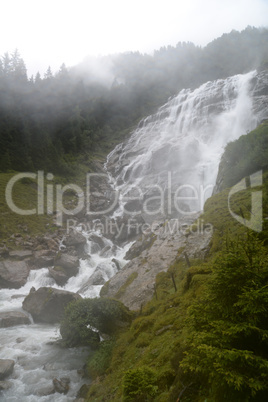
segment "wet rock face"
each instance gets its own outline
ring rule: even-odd
[[[35,322],[51,323],[55,323],[59,322],[62,318],[64,314],[65,307],[72,301],[77,300],[81,298],[81,296],[75,293],[48,287],[42,287],[37,290],[31,290],[28,296],[24,299],[23,304],[23,309],[32,315]]]
[[[0,380],[3,380],[11,374],[12,374],[14,367],[15,363],[14,360],[8,359],[0,359]]]
[[[64,245],[65,243],[67,247],[70,246],[76,246],[87,243],[86,242],[86,238],[80,233],[74,230],[71,231],[71,232],[66,238],[64,242]]]
[[[25,313],[17,311],[6,311],[8,312],[4,312],[0,313],[0,328],[5,328],[13,326],[22,325],[27,325],[31,323],[29,318]]]
[[[0,287],[5,288],[19,288],[25,285],[30,269],[26,261],[21,261],[5,260],[0,263]]]
[[[212,233],[210,230],[204,230],[203,233],[187,233],[186,228],[182,226],[177,229],[177,220],[166,221],[164,225],[160,225],[158,234],[152,233],[145,235],[135,243],[133,245],[128,252],[126,257],[132,260],[127,265],[108,281],[104,288],[105,296],[113,298],[117,298],[132,310],[138,310],[140,306],[150,300],[154,293],[154,283],[157,274],[162,271],[167,271],[171,264],[180,258],[185,259],[185,252],[188,258],[203,258],[208,251]],[[192,222],[198,217],[193,216]],[[191,224],[188,217],[188,224]],[[129,282],[130,278],[134,279]]]
[[[61,286],[65,285],[69,278],[78,274],[79,268],[79,260],[77,256],[75,256],[68,254],[63,254],[56,258],[55,261],[55,265],[54,267],[50,267],[49,270],[50,274],[57,284]]]
[[[59,379],[54,377],[53,382],[55,392],[61,393],[63,394],[67,394],[69,390],[70,386],[69,387],[70,381],[71,380],[67,377],[63,377]]]

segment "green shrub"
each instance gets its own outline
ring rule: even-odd
[[[131,321],[131,314],[127,308],[120,302],[116,300],[105,298],[98,298],[90,299],[86,298],[70,303],[67,308],[60,327],[60,332],[66,346],[72,347],[80,345],[86,346],[90,346],[94,348],[99,344],[100,340],[99,332],[110,335],[114,334],[117,329],[125,325]]]
[[[100,343],[100,345],[98,349],[94,354],[89,360],[87,366],[87,370],[90,376],[91,377],[95,378],[99,376],[104,375],[110,364],[112,353],[114,346],[114,340],[108,340]]]
[[[126,371],[124,377],[123,383],[124,401],[127,402],[142,402],[153,401],[155,396],[157,395],[158,388],[156,384],[157,380],[156,373],[148,367],[144,366],[139,368]]]

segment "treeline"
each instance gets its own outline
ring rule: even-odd
[[[249,27],[241,32],[233,31],[215,40],[203,48],[190,43],[179,43],[174,47],[170,46],[159,49],[152,55],[137,53],[127,53],[96,59],[93,64],[91,59],[69,69],[63,64],[59,71],[54,75],[49,67],[42,78],[38,72],[35,77],[28,77],[25,64],[17,50],[10,56],[6,53],[0,60],[0,171],[16,170],[20,171],[42,169],[63,174],[71,174],[78,155],[83,156],[85,163],[90,154],[99,150],[108,152],[127,130],[181,89],[187,87],[195,87],[206,81],[246,72],[252,69],[265,66],[268,59],[268,30]]]

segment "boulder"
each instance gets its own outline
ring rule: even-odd
[[[66,238],[64,242],[66,245],[67,246],[76,246],[87,243],[86,242],[86,238],[80,233],[76,231],[72,230],[71,232]]]
[[[66,394],[68,393],[70,386],[69,387],[70,379],[67,377],[63,377],[59,379],[55,378],[53,379],[53,383],[55,391],[59,393]]]
[[[23,260],[23,259],[31,257],[33,255],[32,251],[28,250],[14,250],[9,252],[9,256],[13,258],[20,259],[18,260]]]
[[[0,263],[0,287],[5,288],[19,288],[25,285],[30,269],[26,261],[19,261],[5,260]]]
[[[37,393],[36,394],[41,397],[46,396],[47,396],[51,395],[55,393],[55,388],[53,384],[49,385],[48,385],[38,389]]]
[[[0,328],[5,328],[18,325],[29,325],[31,322],[29,318],[25,313],[18,311],[8,311],[6,312],[1,312],[0,315]]]
[[[0,359],[0,380],[3,380],[11,374],[12,374],[14,368],[15,362],[14,360],[8,359]]]
[[[98,245],[99,249],[100,250],[104,248],[105,247],[105,243],[103,239],[101,239],[103,238],[94,234],[91,234],[89,238],[89,240],[97,245]]]
[[[121,270],[122,267],[120,263],[117,259],[113,258],[112,261],[115,265],[118,271]]]
[[[0,391],[4,391],[10,388],[11,388],[12,384],[10,381],[0,381]]]
[[[31,290],[28,296],[24,299],[23,304],[23,309],[32,315],[35,322],[52,323],[56,323],[60,321],[63,317],[66,306],[71,302],[82,298],[79,294],[78,294],[63,290],[61,290],[49,287],[42,287],[37,290]]]
[[[33,269],[42,268],[52,266],[54,265],[54,259],[57,253],[51,250],[43,249],[41,250],[35,251],[34,256],[34,257],[30,259],[29,264]]]
[[[69,275],[72,276],[73,276],[77,274],[78,273],[79,261],[78,257],[68,254],[61,254],[60,256],[56,258],[55,263],[55,265],[62,267],[71,274]]]
[[[59,266],[54,266],[56,267],[52,267],[48,268],[51,276],[59,286],[64,286],[67,282],[70,276],[67,273],[63,268]]]
[[[77,256],[75,256],[68,254],[61,254],[55,261],[56,266],[49,268],[49,270],[50,274],[56,282],[57,284],[61,286],[65,285],[69,278],[78,274],[79,268],[79,260]]]

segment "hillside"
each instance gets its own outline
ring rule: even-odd
[[[248,27],[243,31],[226,33],[203,48],[188,42],[161,48],[151,55],[134,52],[89,59],[74,67],[63,66],[55,74],[48,68],[44,76],[28,77],[24,61],[17,50],[1,57],[0,64],[0,321],[3,357],[0,361],[0,371],[8,359],[11,366],[10,380],[0,383],[0,397],[53,401],[63,401],[77,397],[78,401],[173,402],[180,400],[188,402],[265,402],[268,391],[267,295],[268,263],[268,91],[268,30]],[[220,166],[214,192],[210,195]]]
[[[77,170],[77,163],[90,164],[91,155],[97,152],[104,156],[126,137],[139,120],[156,110],[161,105],[184,88],[195,88],[204,82],[264,68],[268,59],[267,30],[248,27],[241,32],[233,31],[213,41],[203,48],[196,46],[192,43],[179,42],[176,47],[168,46],[155,51],[153,55],[134,53],[119,54],[88,61],[73,67],[67,67],[63,64],[58,72],[54,75],[49,67],[43,78],[37,73],[35,77],[27,77],[27,67],[18,51],[2,56],[0,63],[0,172],[43,170],[66,176],[72,176]]]
[[[88,371],[95,379],[88,392],[87,401],[148,401],[175,401],[179,397],[184,401],[248,401],[265,401],[267,393],[267,294],[267,251],[268,237],[267,218],[268,174],[267,167],[263,166],[263,185],[253,189],[263,193],[263,217],[264,227],[261,234],[248,229],[231,216],[227,200],[231,188],[226,188],[207,200],[201,220],[213,226],[213,235],[205,254],[185,259],[184,249],[178,250],[177,259],[166,271],[158,274],[155,284],[155,292],[153,298],[138,311],[129,329],[121,331],[113,340],[103,342],[93,358],[89,359]],[[268,126],[265,122],[255,130],[242,138],[228,145],[222,159],[225,160],[230,153],[242,144],[246,147],[250,145],[253,137],[256,147],[261,147],[264,155],[267,149],[262,146],[268,134]],[[230,208],[245,219],[250,219],[251,199],[251,188],[233,194]],[[250,156],[244,163],[244,168],[250,175],[254,172]],[[237,162],[228,159],[228,169],[235,171]],[[237,173],[236,180],[244,179],[244,171]],[[123,299],[119,292],[117,298]]]

